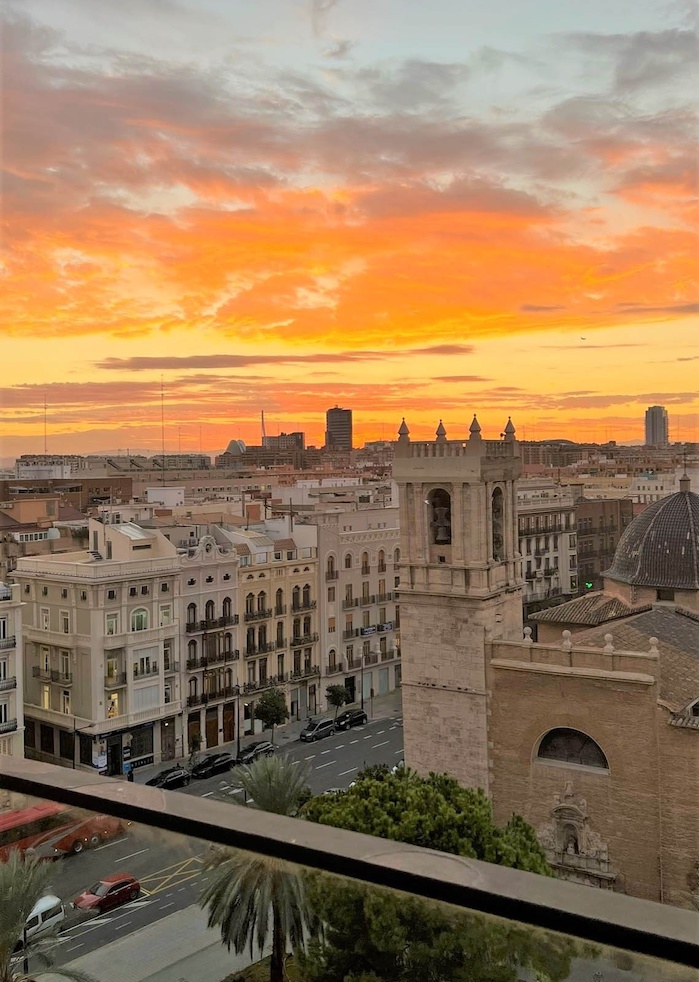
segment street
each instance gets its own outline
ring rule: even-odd
[[[181,836],[170,835],[144,826],[133,826],[125,837],[107,842],[92,850],[57,862],[50,890],[68,904],[78,893],[104,876],[117,872],[128,872],[139,879],[143,891],[138,899],[98,916],[70,909],[54,953],[57,966],[72,961],[159,920],[196,903],[206,877],[202,863],[208,844]],[[363,726],[328,737],[315,743],[302,743],[297,739],[279,747],[278,756],[310,767],[308,783],[314,795],[332,788],[347,788],[364,766],[383,763],[393,766],[403,757],[402,721],[398,716],[371,721]],[[235,770],[203,780],[193,779],[186,789],[164,792],[209,797],[230,790]]]

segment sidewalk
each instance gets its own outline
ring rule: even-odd
[[[364,708],[370,720],[388,718],[402,715],[402,690],[398,688],[386,694],[365,700]],[[299,734],[306,727],[307,717],[298,720],[294,719],[282,726],[276,727],[274,733],[274,741],[276,745],[283,746],[299,739]],[[144,783],[165,768],[180,764],[186,765],[189,757],[182,757],[134,769],[134,783]],[[202,751],[202,754],[226,751],[235,754],[237,750],[237,741],[232,741]],[[261,739],[269,739],[269,730],[254,734],[248,734],[241,737],[241,748]],[[326,713],[316,713],[314,718],[333,715],[334,709]],[[354,703],[345,708],[358,708],[359,703]]]

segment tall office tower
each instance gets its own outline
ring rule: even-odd
[[[650,406],[645,413],[645,445],[659,447],[669,445],[668,415],[664,406]]]
[[[352,410],[340,408],[336,406],[326,412],[326,426],[325,445],[327,449],[352,450]]]

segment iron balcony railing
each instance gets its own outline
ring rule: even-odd
[[[246,622],[254,621],[269,618],[273,616],[273,609],[263,609],[245,612],[244,618]]]
[[[297,604],[292,604],[291,611],[293,613],[301,612],[315,609],[317,605],[317,601],[313,600],[308,600],[310,601],[301,602]]]
[[[119,672],[112,675],[105,675],[105,688],[115,688],[127,685],[127,672]]]
[[[33,666],[32,671],[33,677],[41,680],[64,685],[71,685],[73,681],[72,673],[66,673],[53,669],[45,669],[40,666]]]
[[[0,733],[7,733],[12,732],[17,730],[18,724],[16,719],[8,719],[7,721],[0,723]]]
[[[343,673],[345,670],[345,663],[341,661],[334,663],[329,664],[326,670],[326,674],[329,675]]]
[[[0,639],[0,650],[7,650],[16,647],[16,636],[13,635]]]
[[[155,676],[159,674],[159,662],[154,662],[142,669],[134,667],[133,672],[133,679],[138,679]]]
[[[240,655],[240,651],[237,649],[210,655],[187,659],[186,664],[186,669],[191,671],[209,667],[213,665],[218,665],[239,659]]]
[[[0,691],[5,691],[15,689],[17,685],[17,681],[16,676],[7,677],[0,680]]]
[[[296,635],[292,637],[290,643],[292,647],[301,646],[312,644],[319,640],[319,634],[316,632],[310,634],[300,635]]]
[[[346,610],[357,607],[359,603],[359,598],[346,598],[342,603],[342,609]]]
[[[179,662],[175,661],[170,661],[164,663],[164,674],[171,674],[179,672]]]
[[[162,790],[102,777],[88,769],[75,770],[0,753],[0,788],[10,795],[10,807],[18,807],[22,796],[59,803],[128,822],[131,849],[163,842],[171,854],[189,856],[194,842],[200,841],[204,855],[219,846],[287,862],[302,876],[311,873],[325,875],[330,890],[369,890],[374,912],[386,897],[393,912],[407,899],[411,905],[427,902],[426,910],[437,926],[425,921],[423,942],[435,946],[445,938],[474,952],[476,974],[483,965],[489,977],[535,978],[530,960],[553,959],[552,977],[586,980],[628,977],[636,982],[697,982],[699,961],[699,936],[696,911],[680,909],[488,863],[287,817],[170,791],[164,808]],[[129,955],[135,962],[145,957],[149,940],[142,931],[129,933]],[[166,949],[150,974],[176,978],[179,967]],[[75,887],[67,880],[69,863],[56,865],[52,880],[61,896]],[[208,945],[205,917],[190,949],[194,958]],[[109,964],[109,943],[93,956],[100,965]],[[12,724],[3,723],[0,730],[6,733]]]
[[[285,684],[289,678],[289,673],[285,672],[273,676],[269,676],[264,679],[246,682],[242,687],[242,692],[249,693],[255,692]]]
[[[325,582],[329,582],[337,580],[339,577],[339,572],[336,570],[328,570],[325,574]]]

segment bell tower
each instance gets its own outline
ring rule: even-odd
[[[401,651],[405,750],[406,764],[422,773],[448,771],[465,785],[490,791],[488,728],[489,704],[485,638],[519,640],[522,636],[522,587],[516,507],[516,481],[521,471],[519,447],[511,419],[498,440],[484,440],[475,415],[467,439],[448,440],[441,419],[433,441],[412,442],[404,419],[395,448],[393,475],[399,489],[401,541],[400,580]]]

